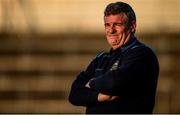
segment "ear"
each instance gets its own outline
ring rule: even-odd
[[[136,21],[132,21],[132,23],[130,27],[131,28],[131,32],[135,32],[136,30]]]

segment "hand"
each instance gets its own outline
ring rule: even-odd
[[[98,101],[101,102],[108,101],[112,101],[118,98],[118,96],[104,95],[106,94],[99,93],[98,96]]]
[[[99,102],[108,101],[112,101],[120,97],[117,96],[107,95],[100,93],[98,95],[98,100]],[[93,78],[89,80],[85,86],[85,87],[90,88],[91,88],[89,84],[90,84],[90,82],[95,78]]]

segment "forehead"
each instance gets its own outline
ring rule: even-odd
[[[122,13],[114,15],[104,16],[104,22],[106,23],[119,22],[127,22],[128,20],[128,18],[126,14],[125,13]]]

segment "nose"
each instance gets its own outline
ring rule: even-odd
[[[116,30],[114,25],[111,25],[110,30],[111,35],[112,34],[116,33]]]

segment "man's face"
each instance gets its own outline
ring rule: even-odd
[[[135,30],[136,26],[136,22],[133,22],[133,24],[128,24],[128,16],[127,18],[126,14],[122,13],[121,14],[106,16],[104,17],[105,31],[108,43],[110,44],[113,49],[116,49],[127,43],[130,39],[131,33],[132,35]]]

